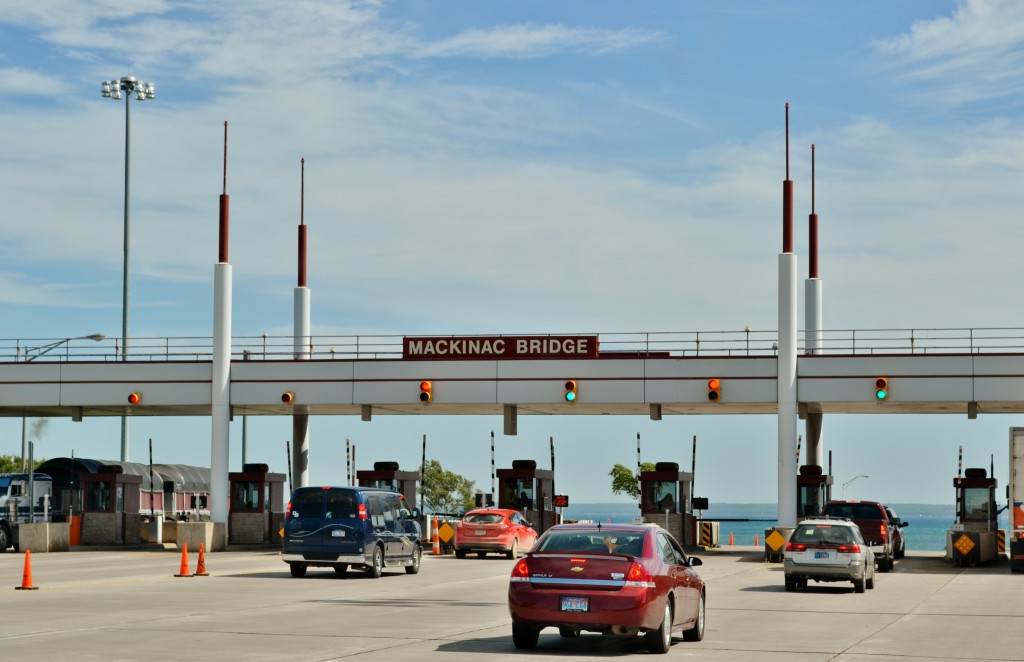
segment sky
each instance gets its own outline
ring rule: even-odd
[[[300,1],[0,0],[0,339],[2,345],[40,346],[66,337],[121,334],[125,109],[100,95],[100,82],[131,75],[156,84],[156,99],[131,103],[131,338],[211,338],[219,197],[223,185],[224,121],[229,121],[227,191],[231,197],[230,261],[234,272],[233,334],[245,338],[291,336],[299,217],[308,225],[308,274],[314,336],[519,334],[771,330],[777,329],[777,261],[782,248],[781,185],[786,176],[785,104],[790,103],[790,164],[800,279],[806,278],[812,143],[826,330],[1019,328],[1021,206],[1024,196],[1024,4],[1007,0],[822,3],[811,0],[700,2]],[[777,421],[775,415],[646,417],[520,416],[518,436],[504,436],[500,417],[314,417],[310,423],[312,483],[338,483],[345,478],[346,440],[355,445],[357,469],[388,459],[418,469],[425,434],[428,456],[490,491],[490,433],[499,469],[527,457],[547,468],[554,438],[557,488],[575,503],[629,500],[610,491],[611,465],[635,466],[638,434],[643,462],[670,461],[696,468],[695,493],[718,503],[776,501]],[[837,492],[850,479],[846,497],[908,503],[951,503],[960,445],[965,466],[990,466],[1005,486],[1008,427],[1024,424],[1020,416],[982,414],[974,421],[963,415],[826,415],[823,439],[832,459]],[[132,418],[130,461],[146,462],[151,438],[156,462],[209,465],[209,418]],[[29,419],[36,455],[118,459],[120,419]],[[292,421],[285,417],[248,417],[247,457],[285,473]],[[0,419],[0,455],[21,453],[22,420]],[[231,467],[241,468],[242,421],[232,422]]]

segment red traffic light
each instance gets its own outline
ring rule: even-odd
[[[128,403],[132,405],[136,405],[140,403],[142,398],[141,393],[133,392],[128,397]]]
[[[432,400],[432,382],[428,380],[425,380],[420,382],[420,390],[421,392],[419,398],[421,402],[428,403]]]
[[[290,404],[294,403],[295,399],[295,393],[291,391],[283,393],[281,397],[281,401],[286,404]]]
[[[718,401],[721,397],[721,383],[719,379],[715,378],[711,378],[708,382],[708,399],[711,401]]]

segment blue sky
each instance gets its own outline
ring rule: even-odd
[[[795,249],[806,277],[811,143],[816,145],[816,208],[820,219],[826,329],[1022,327],[1018,305],[1024,139],[1024,5],[1013,1],[715,2],[208,2],[55,0],[44,4],[0,0],[0,178],[5,208],[0,220],[0,337],[28,343],[93,333],[121,334],[124,108],[99,95],[100,82],[130,74],[157,84],[157,99],[132,105],[132,337],[210,336],[224,120],[230,121],[229,182],[235,336],[291,335],[301,157],[306,157],[305,201],[314,335],[702,331],[777,328],[776,262],[781,248],[781,183],[784,178],[784,103],[791,103],[791,177],[795,182]],[[332,482],[344,473],[345,438],[356,444],[359,467],[388,458],[416,468],[424,433],[430,456],[490,489],[490,430],[496,431],[498,467],[525,456],[547,462],[549,436],[556,438],[559,489],[577,502],[611,500],[606,473],[613,463],[635,464],[638,432],[644,461],[674,460],[689,467],[692,435],[698,435],[697,492],[719,503],[775,500],[776,424],[774,417],[520,417],[518,437],[504,437],[498,417],[316,418],[311,423],[313,483]],[[824,439],[839,483],[863,473],[847,496],[905,502],[951,502],[958,446],[964,444],[965,465],[988,466],[991,454],[1005,483],[1007,430],[1019,416],[826,416]],[[208,419],[133,419],[131,460],[144,461],[146,440],[152,437],[158,461],[208,465]],[[38,454],[115,458],[120,451],[117,419],[32,421]],[[250,457],[283,471],[290,419],[249,419]],[[0,453],[20,453],[21,420],[0,421]],[[238,466],[241,422],[232,425],[232,465]]]

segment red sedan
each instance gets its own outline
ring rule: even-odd
[[[674,633],[690,641],[700,641],[704,635],[706,590],[702,579],[692,568],[702,564],[699,558],[687,557],[679,543],[665,530],[654,525],[598,524],[555,525],[543,534],[534,549],[514,566],[509,584],[509,608],[512,619],[513,642],[517,648],[532,649],[537,645],[540,631],[546,627],[557,627],[562,637],[577,637],[581,631],[593,631],[605,634],[630,635],[644,633],[648,650],[654,653],[667,653]]]
[[[508,558],[513,559],[519,556],[520,550],[530,550],[538,538],[537,532],[519,511],[507,509],[484,508],[473,510],[465,514],[456,527],[455,544],[456,557],[462,559],[470,552],[476,552],[481,559],[489,552],[497,552],[505,554]]]

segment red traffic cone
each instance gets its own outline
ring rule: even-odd
[[[182,552],[181,563],[179,573],[174,575],[176,577],[193,577],[189,572],[187,550],[187,543],[183,543],[182,548]]]
[[[200,542],[196,573],[195,571],[195,576],[208,576],[209,574],[206,570],[205,561],[204,544]]]
[[[18,590],[38,590],[38,587],[33,586],[31,566],[31,561],[30,550],[26,548],[22,585],[15,587]]]
[[[437,518],[435,514],[433,519],[432,534],[432,555],[440,555],[441,553],[439,538]]]
[[[732,531],[730,531],[729,536],[729,545],[732,546],[734,545],[734,535]]]

